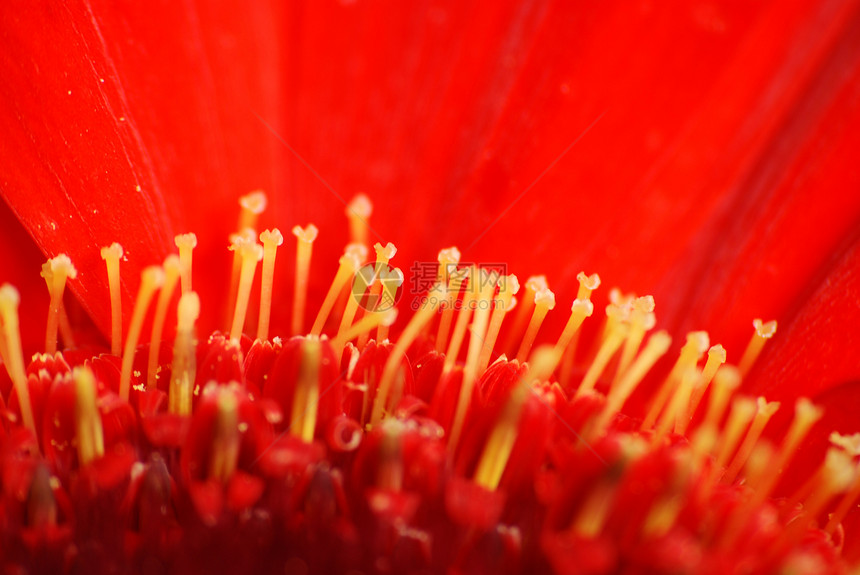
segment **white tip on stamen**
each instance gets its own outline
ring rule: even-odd
[[[555,294],[551,290],[547,289],[543,289],[535,293],[535,297],[534,299],[535,305],[539,305],[547,307],[550,310],[554,309],[556,302]]]

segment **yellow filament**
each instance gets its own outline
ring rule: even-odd
[[[191,290],[181,296],[177,308],[177,328],[174,346],[172,370],[168,399],[168,408],[170,413],[186,416],[190,416],[192,409],[192,395],[196,374],[196,346],[194,336],[195,323],[199,317],[200,311],[200,303],[198,295]]]
[[[230,478],[236,469],[238,461],[240,445],[238,405],[238,401],[233,391],[225,387],[218,387],[214,392],[218,394],[216,407],[217,411],[215,417],[209,463],[208,478],[224,483]]]
[[[426,301],[413,316],[398,339],[390,353],[384,367],[371,414],[371,425],[376,426],[381,422],[384,410],[387,406],[388,396],[407,350],[412,343],[420,334],[423,327],[433,316],[439,303],[442,289],[438,283],[433,286]]]
[[[497,489],[514,447],[518,433],[518,427],[523,408],[530,392],[529,386],[521,382],[517,386],[505,404],[483,450],[474,475],[474,482],[489,490]]]
[[[54,354],[57,350],[57,338],[59,322],[63,301],[64,292],[67,279],[76,279],[77,271],[66,254],[60,254],[46,262],[50,265],[50,276],[45,278],[51,283],[49,311],[47,323],[45,345],[45,352],[50,355]]]
[[[284,238],[278,228],[264,231],[260,235],[260,240],[263,245],[263,250],[261,292],[257,339],[263,341],[268,340],[273,289],[273,281],[275,261],[278,247],[283,244]]]
[[[319,336],[322,332],[324,326],[339,295],[350,278],[354,277],[367,253],[367,249],[363,245],[357,244],[349,244],[339,261],[339,268],[318,313],[310,332],[311,335]]]
[[[65,309],[62,297],[60,301],[58,320],[59,331],[65,348],[74,347],[74,336],[68,316]],[[45,279],[47,288],[49,293],[49,298],[52,293],[54,288],[54,276],[52,268],[52,260],[48,260],[42,267],[41,275]]]
[[[353,198],[347,206],[346,213],[349,223],[351,243],[367,246],[368,240],[369,220],[372,214],[373,206],[368,197],[361,193]]]
[[[680,383],[671,399],[667,408],[660,418],[657,424],[656,431],[652,439],[652,443],[656,445],[665,437],[669,430],[676,422],[678,417],[681,417],[685,411],[685,408],[689,403],[694,384],[698,379],[700,375],[698,371],[695,367],[690,367],[680,378]]]
[[[632,309],[629,322],[630,327],[618,364],[613,383],[619,381],[637,353],[647,331],[655,325],[655,318],[653,312],[655,305],[653,296],[644,296],[632,301]]]
[[[592,316],[594,308],[592,302],[587,299],[575,299],[571,307],[571,314],[555,347],[556,352],[560,357],[565,353],[573,340],[577,335],[581,326],[586,318]]]
[[[225,317],[225,322],[229,329],[232,325],[232,319],[235,311],[238,291],[241,279],[242,259],[240,252],[231,247],[241,243],[256,243],[257,233],[252,229],[249,228],[229,236],[230,250],[233,251],[233,259],[229,294]]]
[[[133,364],[135,352],[146,313],[155,292],[162,286],[164,275],[160,266],[151,266],[144,269],[141,274],[141,282],[137,296],[130,325],[123,352],[119,396],[128,402],[130,392]]]
[[[703,428],[717,429],[731,398],[735,391],[739,387],[741,377],[739,371],[733,366],[728,365],[720,369],[715,376],[712,391],[705,418],[702,425]]]
[[[486,335],[490,317],[490,304],[497,280],[496,272],[486,273],[479,269],[481,279],[478,286],[479,292],[474,318],[472,325],[466,362],[464,367],[462,381],[451,430],[451,434],[448,445],[449,449],[449,454],[453,455],[459,440],[473,388],[478,378],[478,372],[482,343]]]
[[[376,253],[376,262],[373,269],[373,274],[367,283],[367,289],[364,293],[369,293],[368,305],[373,307],[373,309],[368,308],[363,310],[366,313],[371,313],[375,311],[381,301],[382,289],[382,284],[381,277],[385,271],[386,275],[390,259],[396,254],[396,247],[390,241],[386,246],[382,246],[381,243],[377,243],[373,246]],[[366,345],[369,339],[369,334],[365,333],[359,337],[357,344],[360,349]]]
[[[379,304],[389,309],[394,305],[397,290],[403,284],[404,278],[402,271],[399,268],[395,268],[386,273],[384,269],[381,273],[384,277],[382,280],[382,299]],[[383,342],[388,339],[388,329],[391,324],[383,321],[379,321],[377,329],[377,342]],[[377,315],[386,311],[385,309],[376,312]]]
[[[589,494],[576,515],[571,527],[572,532],[585,538],[595,538],[601,533],[614,501],[616,488],[613,482],[607,481],[601,481]]]
[[[190,292],[193,288],[192,283],[193,257],[193,250],[197,245],[197,236],[193,233],[188,233],[175,236],[175,244],[178,248],[181,267],[181,292],[183,295]]]
[[[478,369],[479,373],[484,371],[488,365],[503,321],[508,311],[511,307],[514,296],[519,290],[519,284],[516,276],[512,274],[507,276],[501,276],[498,283],[499,293],[495,301],[486,336],[483,340]]]
[[[576,399],[591,392],[610,361],[620,347],[627,335],[627,327],[622,324],[618,324],[608,335],[601,345],[595,358],[591,364],[575,394]]]
[[[549,289],[545,276],[531,276],[526,280],[525,287],[525,291],[518,304],[512,325],[503,347],[511,357],[517,350],[515,346],[519,340],[519,336],[523,333],[526,328],[532,313],[534,306],[534,298],[538,291]]]
[[[383,325],[392,326],[397,317],[398,313],[396,308],[392,308],[379,313],[368,314],[349,328],[342,336],[338,336],[333,340],[332,345],[336,350],[342,350],[346,343]]]
[[[478,293],[478,289],[476,285],[479,281],[478,269],[473,265],[465,269],[461,283],[465,283],[466,285],[461,308],[457,317],[452,335],[449,342],[443,367],[443,374],[448,374],[453,368],[456,363],[468,325],[469,321],[472,316],[473,310]]]
[[[515,358],[521,363],[526,360],[533,345],[538,332],[548,312],[555,308],[555,295],[551,290],[545,289],[536,293],[534,299],[534,311]]]
[[[733,482],[749,457],[756,444],[764,428],[770,419],[780,406],[780,402],[767,402],[764,397],[757,398],[757,412],[743,442],[739,448],[727,470],[723,476],[723,482],[728,483]]]
[[[291,232],[297,237],[297,246],[296,269],[292,315],[292,323],[291,327],[293,335],[300,335],[303,328],[308,286],[309,272],[312,254],[312,245],[318,234],[318,229],[312,223],[304,228],[296,225]]]
[[[111,307],[111,354],[115,356],[119,356],[122,349],[122,297],[120,285],[120,279],[119,262],[123,255],[123,247],[118,243],[114,243],[101,249],[101,256],[104,260],[106,264],[109,288]]]
[[[20,335],[18,310],[20,302],[20,295],[16,288],[9,284],[3,284],[0,288],[0,316],[2,320],[3,338],[5,342],[4,362],[18,396],[23,423],[26,428],[35,434],[36,428],[31,403]]]
[[[72,376],[75,387],[75,414],[76,440],[79,463],[83,467],[104,455],[104,442],[102,425],[96,402],[96,382],[92,372],[88,367],[81,367],[73,369]]]
[[[263,248],[253,240],[249,242],[238,239],[230,248],[241,258],[240,277],[236,298],[230,336],[231,341],[238,342],[242,335],[254,277],[257,265],[263,256]]]
[[[297,378],[289,431],[292,436],[302,439],[305,443],[311,443],[313,440],[317,417],[319,394],[320,396],[319,381],[320,366],[322,359],[322,348],[319,339],[306,339],[302,345],[302,357]]]
[[[710,348],[708,352],[708,358],[702,372],[700,379],[694,388],[690,402],[686,414],[679,418],[676,424],[675,433],[684,434],[702,399],[717,371],[726,361],[726,352],[722,345],[718,344]]]
[[[158,298],[151,332],[147,371],[147,382],[146,387],[147,391],[154,391],[157,387],[157,374],[159,353],[163,330],[168,308],[181,272],[181,265],[178,255],[169,255],[165,260],[163,265],[164,275],[163,285]]]
[[[435,343],[436,351],[442,354],[446,349],[455,312],[455,306],[460,292],[470,273],[468,268],[458,269],[459,257],[459,251],[449,256],[443,254],[447,250],[442,250],[439,255],[440,267],[440,276],[443,268],[444,261],[444,279],[440,280],[445,290],[445,305],[442,310]],[[450,248],[451,251],[457,248]]]
[[[760,354],[766,342],[777,332],[777,321],[770,321],[764,324],[761,319],[754,319],[753,324],[755,331],[739,363],[739,368],[742,376],[746,376]]]
[[[709,345],[707,332],[692,332],[687,335],[687,340],[680,353],[678,360],[658,391],[641,426],[641,430],[647,430],[652,428],[667,402],[675,391],[675,387],[679,384],[682,376],[695,367],[701,355],[707,350]]]
[[[720,476],[728,461],[730,456],[734,453],[742,435],[754,417],[757,411],[756,401],[747,397],[738,397],[732,401],[732,406],[722,436],[717,442],[719,448],[716,458],[716,463],[712,468],[708,478],[704,485],[708,493],[714,484]]]

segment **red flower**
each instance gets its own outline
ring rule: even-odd
[[[819,464],[829,431],[856,432],[858,333],[860,178],[854,157],[860,143],[860,6],[848,0],[830,3],[805,1],[747,4],[692,2],[682,6],[496,2],[491,6],[357,2],[148,5],[72,2],[59,7],[4,4],[0,45],[0,190],[10,209],[0,214],[0,279],[19,288],[25,357],[42,350],[48,298],[39,270],[44,255],[68,254],[79,273],[67,283],[86,313],[65,299],[76,338],[102,352],[111,329],[111,298],[99,249],[117,240],[124,248],[122,299],[127,333],[141,270],[175,251],[174,235],[196,232],[194,289],[201,298],[200,334],[224,327],[231,290],[226,238],[235,230],[236,198],[255,188],[268,191],[270,205],[258,227],[313,221],[319,228],[309,286],[309,309],[319,307],[346,237],[342,203],[361,191],[373,196],[372,241],[394,241],[404,261],[435,262],[438,248],[457,244],[466,263],[505,263],[509,274],[545,273],[563,309],[574,296],[579,270],[597,270],[606,284],[655,295],[658,326],[682,342],[685,332],[702,328],[729,350],[729,363],[739,363],[753,317],[777,318],[781,327],[743,383],[743,391],[783,402],[764,434],[779,439],[790,426],[793,400],[804,395],[826,409],[776,494],[791,494]],[[235,557],[241,567],[273,538],[344,549],[342,563],[301,559],[317,569],[345,569],[361,554],[362,527],[373,533],[374,553],[394,556],[379,572],[414,565],[442,568],[426,541],[450,550],[457,570],[474,572],[490,548],[508,569],[576,570],[581,555],[594,570],[619,568],[624,552],[640,568],[664,569],[670,552],[697,566],[703,559],[687,528],[661,533],[659,546],[637,546],[611,516],[603,523],[576,513],[601,502],[568,493],[585,480],[625,501],[641,492],[670,509],[672,470],[685,467],[668,448],[638,459],[636,446],[609,434],[583,455],[576,441],[615,399],[601,377],[592,383],[605,395],[567,398],[576,388],[542,390],[551,402],[515,401],[517,384],[484,377],[469,394],[470,374],[443,364],[421,337],[398,362],[393,388],[415,390],[387,406],[412,424],[391,431],[377,425],[358,456],[359,423],[378,423],[327,365],[337,387],[300,441],[267,441],[296,416],[294,387],[301,379],[304,343],[264,349],[224,338],[199,348],[201,371],[223,384],[240,379],[247,387],[233,400],[253,434],[231,479],[197,475],[193,496],[182,483],[168,496],[164,472],[149,458],[189,442],[183,457],[209,461],[206,430],[221,418],[215,399],[167,420],[172,343],[155,350],[162,373],[157,389],[130,393],[131,404],[110,402],[124,391],[120,362],[89,352],[65,352],[65,367],[87,364],[94,371],[104,429],[111,480],[102,492],[85,491],[88,457],[44,449],[47,433],[25,438],[15,421],[4,425],[4,489],[10,494],[10,476],[36,486],[34,464],[11,465],[40,447],[73,503],[61,512],[45,545],[68,542],[68,520],[84,499],[108,509],[128,486],[125,508],[167,501],[175,512],[130,528],[129,557],[147,540],[163,561],[181,540],[175,520],[216,504],[279,511],[246,523],[219,513],[214,528],[203,515],[183,533],[205,533],[191,543],[202,554],[236,530],[254,543]],[[509,448],[522,467],[499,478],[480,457],[506,412],[529,419],[552,408],[563,425],[534,431],[531,454],[521,440]],[[736,489],[712,494],[725,529],[749,544],[736,557],[753,556],[775,524],[768,507],[744,519],[755,537],[732,527],[744,505]],[[433,489],[416,481],[392,496],[390,486],[371,473],[393,450],[407,460],[454,471]],[[71,430],[70,375],[54,383],[35,372],[27,385],[40,421],[53,409]],[[477,531],[444,531],[438,517],[411,496],[471,518],[473,510],[452,511],[449,489],[462,504],[484,501],[500,513]],[[414,439],[441,426],[455,435],[461,397],[470,400],[463,430],[470,435],[457,463],[435,461],[436,447]],[[375,405],[391,348],[355,357]],[[643,417],[661,379],[653,376],[627,406],[632,416]],[[275,301],[271,333],[290,335],[290,305]],[[552,341],[568,315],[557,309],[545,322],[538,342]],[[11,373],[2,396],[12,418],[24,416]],[[275,285],[292,285],[294,257],[280,255]],[[122,477],[131,450],[147,465],[146,476]],[[489,484],[521,485],[535,486],[503,502]],[[567,537],[567,526],[605,527],[597,538]],[[297,557],[292,546],[267,559],[271,569]],[[689,506],[676,524],[694,525],[702,509]],[[403,301],[394,334],[402,337],[410,315]],[[3,518],[20,515],[21,496],[3,507]],[[588,382],[588,363],[577,362],[570,377]],[[600,341],[593,317],[580,342]],[[80,557],[115,557],[102,548],[86,548]],[[138,353],[132,371],[146,372],[145,353]],[[517,541],[518,533],[539,533],[540,541]],[[275,298],[292,301],[292,290],[278,288]],[[602,316],[605,298],[596,294],[595,316]],[[620,475],[593,466],[596,455]],[[356,460],[366,467],[343,476]],[[272,488],[273,476],[290,484]],[[844,527],[852,543],[851,516]]]

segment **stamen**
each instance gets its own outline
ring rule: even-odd
[[[296,225],[291,232],[297,237],[297,246],[296,269],[292,318],[292,335],[300,335],[303,330],[308,284],[310,264],[312,255],[312,245],[318,234],[318,229],[312,223],[304,228]]]
[[[576,299],[584,300],[589,299],[593,291],[598,288],[601,282],[598,274],[587,275],[583,272],[579,272],[577,279],[580,285]]]
[[[780,406],[780,402],[774,402],[768,403],[764,397],[757,398],[757,410],[756,414],[744,440],[722,478],[725,483],[732,483],[746,462],[767,423],[776,412]]]
[[[257,190],[239,198],[239,202],[241,210],[237,227],[237,230],[241,232],[248,229],[255,230],[259,216],[264,212],[267,206],[267,195],[261,190]]]
[[[106,263],[111,305],[111,354],[119,357],[122,349],[122,298],[120,282],[119,262],[123,255],[123,247],[118,243],[114,243],[101,249],[101,257]]]
[[[349,223],[351,243],[365,246],[369,245],[368,240],[369,220],[372,214],[373,206],[369,198],[366,195],[360,194],[353,198],[347,206],[346,213]]]
[[[382,293],[380,303],[376,306],[382,305],[389,309],[394,305],[397,291],[402,285],[404,280],[404,276],[400,268],[394,268],[387,273],[383,270],[381,273],[386,277],[380,280],[382,283]],[[391,323],[383,322],[378,322],[376,342],[385,342],[388,338],[388,331]],[[386,311],[384,309],[376,312],[376,316]]]
[[[695,368],[700,357],[709,348],[709,339],[707,333],[701,331],[688,333],[686,343],[682,348],[678,359],[672,370],[663,383],[654,399],[641,427],[643,431],[652,428],[658,417],[683,376],[689,370]]]
[[[292,406],[292,414],[289,431],[292,436],[302,439],[306,443],[312,443],[316,425],[319,397],[320,393],[319,384],[319,376],[322,353],[320,341],[316,339],[306,339],[302,344],[302,356],[296,383],[295,394]]]
[[[550,289],[545,289],[537,292],[534,298],[534,311],[516,356],[516,359],[521,363],[525,361],[533,345],[538,332],[548,312],[555,308],[555,295]]]
[[[254,239],[247,241],[241,238],[237,238],[230,248],[241,258],[240,277],[230,335],[231,341],[238,342],[242,335],[254,277],[257,265],[263,257],[263,249]]]
[[[197,236],[193,233],[188,233],[175,236],[175,244],[178,248],[181,268],[181,291],[182,295],[188,293],[193,289],[192,284],[193,254],[193,250],[197,245]]]
[[[518,434],[519,423],[523,408],[530,392],[530,387],[521,381],[516,387],[505,404],[483,450],[474,474],[474,482],[490,490],[497,489],[514,447]]]
[[[24,426],[34,434],[36,434],[36,428],[32,409],[20,335],[18,309],[20,302],[20,295],[17,289],[8,283],[0,286],[0,317],[2,321],[3,337],[5,344],[4,363],[18,397],[23,422]]]
[[[831,515],[825,528],[825,532],[832,536],[849,512],[855,505],[860,495],[860,475],[855,470],[855,478],[850,488],[844,494],[835,510]],[[860,439],[860,435],[855,434],[849,438],[844,437],[835,432],[830,435],[831,442],[838,447],[842,448],[844,452],[854,459],[860,452],[857,444]]]
[[[238,401],[234,393],[228,387],[218,387],[214,393],[218,393],[217,402],[217,412],[215,418],[209,465],[209,478],[220,482],[226,483],[235,471],[237,466],[240,446],[240,436],[238,428],[239,421],[238,410]]]
[[[373,246],[376,253],[376,262],[373,269],[373,274],[368,283],[364,295],[369,295],[368,304],[374,309],[363,309],[364,313],[371,313],[376,310],[380,302],[383,289],[381,278],[384,270],[387,272],[389,261],[393,258],[397,251],[395,245],[389,242],[386,246],[382,246],[381,243],[377,243]],[[363,349],[369,340],[369,334],[362,334],[359,338],[357,342],[359,349]]]
[[[477,287],[479,291],[474,318],[472,325],[466,363],[463,370],[463,376],[451,430],[451,434],[448,446],[449,454],[453,455],[459,440],[473,388],[479,374],[478,369],[483,340],[486,336],[490,315],[490,304],[498,279],[498,273],[478,270],[479,283]]]
[[[705,418],[702,424],[702,428],[718,429],[719,424],[723,417],[726,408],[736,389],[739,387],[741,379],[740,373],[735,366],[727,365],[718,371],[714,378],[714,382]]]
[[[104,442],[102,425],[96,402],[96,382],[92,371],[87,367],[78,367],[73,370],[72,375],[75,386],[75,415],[76,439],[79,463],[81,467],[85,466],[104,455]]]
[[[134,356],[145,316],[154,294],[161,286],[164,280],[164,274],[160,266],[151,266],[144,269],[141,274],[141,282],[137,296],[130,325],[123,352],[119,395],[123,400],[128,401],[130,391]]]
[[[349,244],[346,248],[344,253],[339,260],[339,267],[334,279],[321,306],[310,332],[311,335],[320,335],[334,305],[347,282],[358,272],[362,262],[367,255],[367,248],[360,244]]]
[[[398,491],[402,490],[403,480],[402,436],[404,425],[398,419],[389,419],[382,423],[383,436],[380,447],[379,460],[376,477],[376,484],[379,489]]]
[[[546,277],[542,276],[532,276],[527,279],[525,285],[525,292],[519,300],[516,313],[509,333],[503,347],[507,352],[509,356],[513,356],[518,348],[513,347],[518,343],[521,334],[523,334],[526,328],[534,307],[535,296],[539,291],[548,289]]]
[[[610,361],[626,338],[628,329],[626,325],[620,323],[615,326],[602,343],[595,358],[591,364],[575,394],[575,398],[579,398],[591,392]]]
[[[74,347],[74,336],[68,316],[62,299],[61,297],[58,318],[58,325],[60,334],[65,348],[69,348]],[[48,291],[50,297],[53,291],[54,281],[54,276],[52,268],[52,260],[49,260],[42,265],[41,275],[45,280]]]
[[[664,413],[662,414],[657,423],[656,431],[652,439],[652,444],[656,445],[665,437],[673,425],[677,425],[678,418],[683,417],[686,407],[689,403],[694,384],[700,376],[698,370],[694,366],[687,369],[684,373],[680,374],[680,383],[676,389]]]
[[[613,383],[619,380],[623,375],[636,355],[647,331],[653,328],[656,323],[654,312],[655,304],[653,296],[644,296],[633,301],[629,322],[630,327],[618,364]]]
[[[173,359],[170,385],[168,399],[168,409],[170,413],[186,416],[190,416],[192,409],[192,393],[196,375],[196,360],[195,325],[200,313],[200,301],[196,292],[190,291],[180,297],[177,309],[178,317],[176,335],[174,342]]]
[[[50,266],[50,278],[46,276],[46,280],[51,279],[50,300],[45,343],[45,352],[52,356],[57,350],[57,339],[59,320],[67,278],[76,279],[77,272],[68,256],[62,253],[47,261]]]
[[[462,303],[447,350],[443,367],[443,374],[448,374],[452,370],[456,363],[468,325],[469,321],[472,316],[478,294],[478,287],[474,284],[479,283],[479,273],[477,268],[473,265],[463,270],[461,285],[465,283],[465,289]]]
[[[592,302],[587,299],[575,299],[571,307],[571,314],[565,327],[555,346],[556,353],[560,356],[567,350],[571,343],[577,335],[581,326],[586,318],[590,317],[593,313],[594,307]]]
[[[773,320],[763,324],[762,319],[754,319],[753,324],[755,331],[739,363],[739,368],[742,376],[746,376],[760,354],[766,342],[776,333],[777,327],[777,322]]]
[[[516,276],[512,274],[507,276],[501,276],[498,282],[499,292],[494,301],[495,302],[486,336],[483,341],[478,367],[479,373],[483,372],[488,366],[503,321],[507,312],[511,309],[513,297],[519,290],[519,283]]]
[[[151,334],[148,361],[146,390],[151,391],[157,390],[157,375],[159,354],[164,324],[170,302],[181,272],[181,264],[178,256],[171,254],[165,260],[163,265],[164,275],[164,281],[157,301]]]
[[[458,266],[461,256],[459,250],[455,247],[440,250],[437,258],[439,265],[437,279],[446,290],[445,305],[442,309],[435,344],[437,352],[442,353],[445,349],[454,315],[454,304],[464,280],[464,274],[458,271]]]
[[[266,230],[260,234],[260,240],[263,245],[263,256],[260,307],[258,324],[257,339],[263,341],[268,340],[273,288],[273,279],[277,248],[283,244],[284,238],[279,229],[275,228],[271,230]]]
[[[716,463],[712,469],[706,484],[708,492],[719,478],[729,459],[736,449],[742,435],[753,419],[757,411],[756,401],[751,398],[742,396],[733,400],[731,410],[721,438],[717,442],[719,448],[716,458]]]
[[[332,341],[332,345],[335,350],[341,350],[346,343],[383,325],[387,327],[391,326],[396,320],[398,313],[397,308],[392,308],[381,312],[367,315],[353,325],[343,334],[342,339],[338,336]]]
[[[398,338],[385,363],[371,414],[371,425],[376,426],[381,422],[384,410],[387,406],[388,396],[407,350],[420,334],[424,326],[434,315],[444,288],[437,282],[431,289],[426,300],[413,316],[402,333]]]
[[[693,391],[689,406],[685,415],[678,419],[676,425],[675,432],[681,434],[685,434],[687,428],[712,380],[720,367],[726,362],[726,351],[722,345],[718,344],[709,348],[707,361],[700,378]]]

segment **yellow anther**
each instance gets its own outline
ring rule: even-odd
[[[294,293],[291,328],[293,335],[300,335],[303,330],[311,259],[313,243],[318,234],[318,229],[312,223],[304,228],[296,225],[291,232],[297,237],[296,272],[294,286]]]
[[[437,258],[439,265],[437,275],[437,280],[446,289],[445,304],[441,313],[436,339],[436,350],[441,353],[445,349],[454,315],[453,305],[458,295],[462,282],[462,273],[458,273],[458,266],[461,256],[457,247],[450,247],[440,251]]]
[[[72,373],[75,389],[75,412],[76,442],[80,467],[85,466],[104,455],[104,447],[103,430],[100,416],[97,406],[96,382],[93,374],[89,367],[76,367]]]
[[[20,295],[17,289],[9,284],[3,284],[0,288],[0,318],[2,322],[3,338],[5,345],[4,361],[5,365],[18,397],[24,426],[35,434],[36,428],[31,404],[20,334],[18,309],[20,302]]]
[[[555,308],[555,295],[550,289],[544,289],[535,293],[534,300],[534,311],[517,353],[516,358],[521,363],[525,361],[533,345],[539,330],[548,312]]]
[[[852,435],[843,435],[837,432],[832,432],[829,437],[829,440],[832,445],[840,448],[852,457],[857,457],[860,453],[860,433],[856,433]],[[820,417],[822,410],[818,409],[817,415]]]
[[[161,286],[164,280],[164,274],[161,266],[151,266],[144,269],[141,274],[141,282],[137,296],[130,325],[123,352],[119,394],[121,398],[127,401],[130,393],[133,363],[135,352],[146,313],[154,294]]]
[[[190,416],[192,409],[192,396],[196,375],[196,357],[195,324],[200,314],[200,303],[198,295],[191,291],[181,295],[177,309],[177,328],[174,343],[173,361],[168,399],[168,408],[170,413],[186,416]]]
[[[494,305],[487,333],[482,343],[482,348],[479,360],[479,373],[484,371],[488,365],[503,321],[506,315],[512,306],[513,297],[519,290],[519,283],[516,276],[512,274],[507,276],[502,276],[499,278],[498,285],[499,292],[494,301]]]
[[[655,303],[653,296],[644,296],[635,299],[631,304],[631,310],[629,318],[629,331],[621,354],[613,383],[620,379],[636,355],[647,331],[653,328],[656,322],[654,314]]]
[[[181,267],[181,293],[186,294],[192,290],[193,250],[197,245],[197,236],[193,233],[187,233],[175,236],[175,244],[178,248]]]
[[[754,319],[753,324],[755,331],[739,363],[739,367],[740,371],[743,376],[747,375],[760,354],[767,340],[773,337],[777,329],[777,322],[773,320],[763,324],[762,319]]]
[[[369,222],[373,209],[372,203],[368,197],[360,193],[352,199],[346,208],[346,214],[348,218],[349,224],[351,243],[368,246],[368,238]]]
[[[339,268],[323,302],[309,334],[318,336],[321,334],[329,315],[344,287],[355,275],[361,267],[361,263],[367,255],[367,248],[359,244],[349,244],[339,261]]]
[[[77,272],[68,256],[64,254],[60,254],[48,260],[49,270],[43,271],[43,275],[47,281],[50,281],[50,300],[45,343],[45,352],[50,355],[57,351],[57,335],[61,312],[63,305],[63,297],[67,279],[73,279],[77,278]]]
[[[580,285],[576,299],[583,300],[589,299],[593,291],[598,288],[601,282],[598,274],[587,275],[583,272],[580,272],[577,276]]]
[[[171,254],[165,260],[163,265],[164,275],[163,285],[158,298],[152,327],[148,360],[147,379],[146,390],[151,391],[157,390],[157,376],[158,362],[161,340],[165,321],[174,290],[181,274],[181,264],[178,256]]]
[[[247,229],[255,230],[259,216],[264,212],[267,206],[267,195],[261,190],[257,190],[239,198],[239,202],[241,209],[237,230],[241,232]]]
[[[260,240],[263,245],[263,250],[261,292],[260,306],[258,324],[257,339],[263,341],[268,340],[273,289],[273,279],[277,248],[283,244],[284,238],[279,229],[275,228],[271,230],[266,230],[260,234]]]
[[[302,439],[306,444],[313,441],[317,417],[320,392],[319,386],[320,368],[322,360],[322,347],[319,339],[309,338],[302,343],[302,356],[297,377],[291,415],[289,433],[295,437]]]
[[[263,247],[256,243],[256,238],[249,241],[243,238],[237,238],[230,248],[239,256],[241,261],[240,272],[240,277],[230,333],[230,339],[236,343],[240,340],[243,330],[249,302],[250,294],[257,265],[263,258]]]

